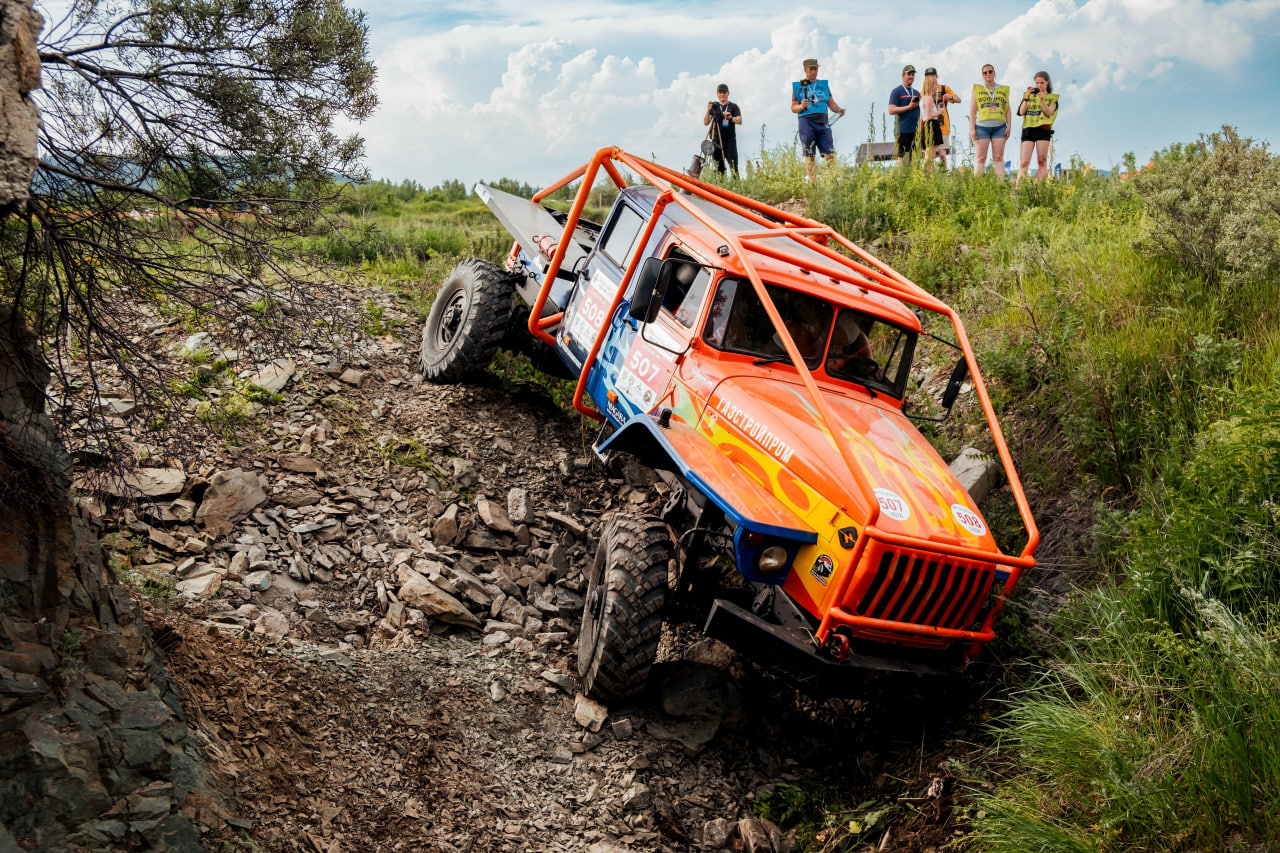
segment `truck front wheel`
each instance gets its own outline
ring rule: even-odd
[[[492,359],[503,337],[511,314],[514,283],[513,278],[496,265],[479,259],[469,258],[459,263],[440,286],[423,331],[420,359],[421,370],[427,380],[434,383],[456,383],[484,369]]]
[[[578,650],[578,664],[585,694],[600,701],[622,700],[638,694],[645,686],[657,654],[667,594],[669,565],[673,555],[672,543],[664,523],[657,518],[631,516],[619,512],[605,525],[590,573]]]

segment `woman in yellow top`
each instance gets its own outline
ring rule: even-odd
[[[997,175],[1003,178],[1005,174],[1004,152],[1011,125],[1010,88],[996,83],[994,66],[986,63],[981,70],[983,82],[974,85],[970,113],[971,139],[974,143],[976,153],[975,174],[985,174],[988,148],[994,158],[994,167]]]
[[[1023,116],[1020,169],[1017,177],[1019,181],[1027,173],[1033,149],[1037,155],[1038,181],[1045,181],[1048,175],[1048,153],[1053,132],[1052,125],[1056,116],[1059,96],[1052,94],[1052,86],[1048,72],[1042,71],[1036,73],[1033,85],[1025,91],[1018,109],[1018,115]]]

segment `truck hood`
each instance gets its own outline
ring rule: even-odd
[[[780,377],[731,376],[716,384],[701,419],[724,424],[732,446],[720,446],[749,474],[800,515],[820,525],[830,525],[830,510],[788,480],[798,480],[862,524],[871,509],[834,443],[846,442],[882,508],[876,526],[887,532],[904,534],[940,544],[956,545],[997,552],[995,542],[977,507],[947,465],[911,422],[892,406],[878,403],[854,390],[847,394],[826,390],[822,391],[836,422],[826,426],[801,382]]]

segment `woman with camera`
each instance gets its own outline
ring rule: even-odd
[[[1016,178],[1020,181],[1027,172],[1033,151],[1037,154],[1038,181],[1045,181],[1048,176],[1048,157],[1053,131],[1052,126],[1057,113],[1059,96],[1052,93],[1052,86],[1048,71],[1036,72],[1033,85],[1025,90],[1017,114],[1023,117],[1020,169]]]

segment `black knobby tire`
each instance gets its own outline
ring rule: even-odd
[[[470,257],[460,262],[442,283],[423,330],[420,358],[421,371],[427,380],[434,383],[451,383],[463,380],[487,367],[501,342],[511,316],[514,279],[495,264]]]
[[[578,648],[578,665],[585,695],[606,702],[628,699],[644,689],[657,654],[667,596],[669,567],[674,547],[663,521],[650,517],[639,517],[618,513],[605,526],[590,573]]]

